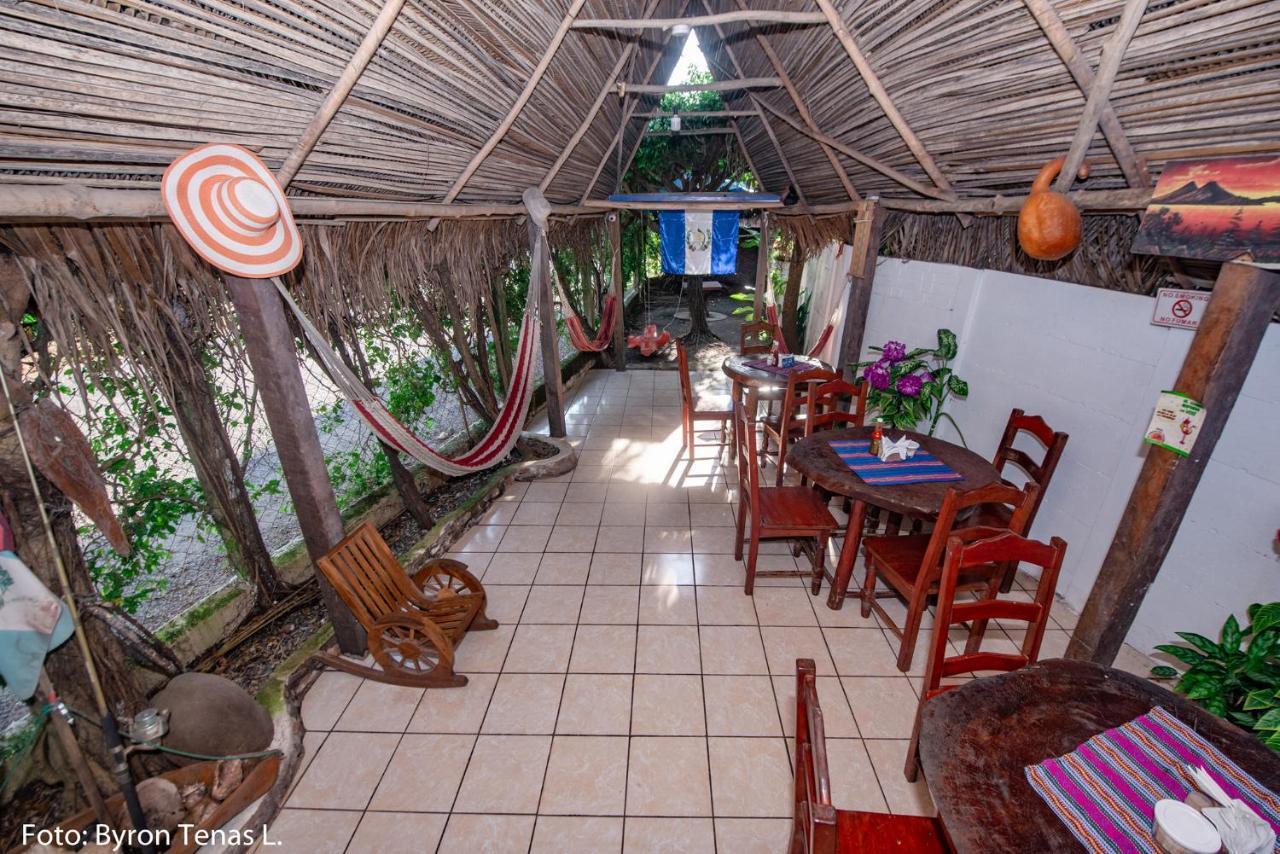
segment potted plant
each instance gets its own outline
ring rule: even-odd
[[[1228,617],[1221,630],[1218,644],[1199,634],[1188,632],[1175,633],[1190,646],[1163,644],[1155,648],[1189,666],[1185,673],[1169,666],[1157,666],[1150,671],[1153,679],[1179,679],[1174,688],[1212,713],[1226,718],[1252,732],[1270,748],[1280,751],[1280,601],[1263,604],[1251,604],[1247,610],[1248,625],[1241,628],[1234,614]]]
[[[853,368],[862,370],[862,376],[869,385],[868,405],[887,425],[898,429],[917,430],[921,422],[927,422],[927,435],[933,435],[943,417],[949,421],[964,442],[963,434],[953,418],[943,410],[949,396],[967,397],[969,385],[949,368],[958,351],[958,338],[950,329],[938,329],[936,347],[908,349],[902,342],[892,340],[879,347],[868,348],[881,355],[876,359],[857,363]]]

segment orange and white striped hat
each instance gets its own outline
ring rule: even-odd
[[[168,213],[181,234],[199,255],[222,271],[246,278],[271,278],[295,268],[302,258],[302,240],[282,188],[262,161],[249,150],[234,144],[211,143],[195,148],[171,162],[162,179],[162,193]]]

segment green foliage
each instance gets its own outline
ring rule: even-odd
[[[1155,648],[1189,667],[1183,673],[1168,665],[1152,668],[1151,675],[1158,679],[1178,679],[1175,689],[1215,714],[1226,718],[1252,732],[1269,747],[1280,752],[1280,601],[1264,604],[1253,603],[1247,610],[1248,625],[1242,628],[1234,615],[1229,616],[1221,629],[1218,643],[1192,632],[1175,633],[1189,646],[1166,644]]]
[[[870,347],[872,351],[881,354],[880,358],[857,363],[854,368],[863,370],[863,376],[869,384],[868,407],[889,425],[898,429],[916,430],[922,422],[928,422],[927,433],[933,436],[941,419],[946,418],[965,442],[963,435],[953,418],[943,410],[948,397],[968,397],[968,384],[953,372],[950,365],[958,353],[958,338],[950,329],[938,329],[936,347],[907,349],[901,342],[889,341],[882,347]]]
[[[436,354],[404,346],[405,342],[419,341],[423,334],[407,311],[387,328],[361,338],[361,347],[372,375],[381,379],[380,393],[389,410],[401,421],[417,431],[429,430],[432,420],[426,415],[435,402],[442,379],[449,374],[436,360]],[[363,442],[349,449],[326,455],[326,463],[339,505],[348,505],[390,481],[390,466],[385,454],[381,452],[373,434],[369,433]],[[330,433],[345,424],[350,414],[344,399],[340,398],[331,404],[320,409],[318,425],[322,432]],[[523,312],[523,297],[517,303],[510,297],[512,288],[505,288],[510,316],[519,317]]]
[[[206,519],[204,492],[196,476],[177,474],[178,462],[185,457],[185,448],[175,440],[177,433],[171,410],[146,396],[137,380],[102,377],[85,387],[91,404],[87,439],[100,464],[126,536],[134,548],[129,556],[120,556],[99,538],[87,539],[95,530],[91,524],[77,531],[90,544],[85,550],[86,565],[103,599],[132,612],[153,592],[164,588],[164,581],[153,576],[172,554],[165,546],[185,517],[195,512]],[[200,525],[196,536],[203,538],[206,525]]]
[[[703,192],[726,191],[738,184],[755,188],[756,182],[740,150],[735,136],[731,134],[692,135],[683,132],[703,128],[724,127],[722,118],[682,117],[682,133],[657,136],[651,134],[670,132],[670,119],[664,116],[650,121],[648,129],[651,133],[643,138],[622,185],[630,192]],[[719,92],[666,93],[660,103],[660,111],[680,113],[723,110],[725,106]],[[701,71],[690,76],[690,83],[706,83],[712,80],[711,72]]]

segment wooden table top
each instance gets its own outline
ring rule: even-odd
[[[866,483],[839,458],[829,444],[833,441],[870,438],[874,428],[864,427],[818,432],[797,442],[787,454],[787,464],[819,486],[835,494],[847,496],[887,510],[919,518],[936,515],[949,488],[967,490],[987,485],[999,479],[999,474],[990,461],[963,447],[938,438],[908,431],[886,430],[885,434],[897,438],[901,432],[920,443],[921,447],[962,475],[963,479],[958,481],[876,486]]]
[[[1159,706],[1186,723],[1271,790],[1280,792],[1280,757],[1244,731],[1146,679],[1088,662],[1056,659],[1004,675],[977,679],[928,702],[924,708],[920,740],[921,765],[932,797],[957,851],[1014,852],[1081,850],[1081,846],[1059,818],[1032,789],[1025,776],[1024,767],[1069,753],[1092,736],[1123,724]]]
[[[785,386],[788,378],[786,374],[771,372],[748,366],[746,362],[759,361],[769,357],[766,353],[744,355],[738,354],[727,357],[722,365],[723,372],[732,379],[744,385],[754,388],[762,386]],[[831,366],[821,360],[811,357],[795,355],[796,362],[805,362],[812,368],[821,368],[827,370],[832,370]]]

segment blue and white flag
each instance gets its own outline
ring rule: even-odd
[[[733,275],[736,271],[739,224],[739,211],[696,212],[684,211],[659,211],[662,264],[664,273],[676,275]]]

